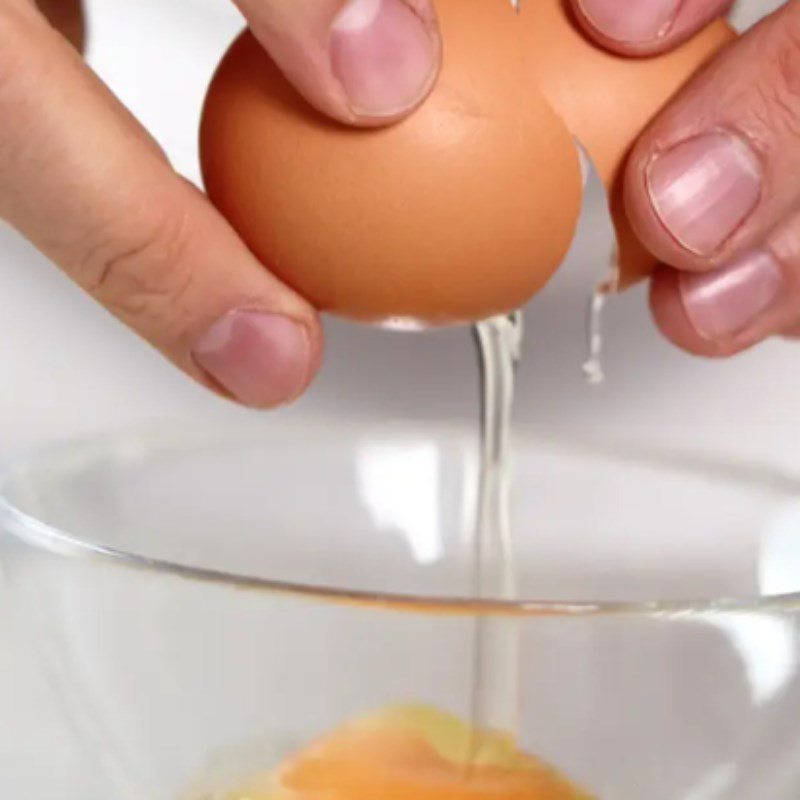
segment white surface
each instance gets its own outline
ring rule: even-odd
[[[582,321],[563,309],[584,304],[579,267],[597,258],[597,235],[585,233],[568,270],[536,303],[530,317],[530,355],[523,368],[519,418],[540,425],[606,426],[622,432],[755,454],[762,459],[800,465],[800,347],[777,341],[732,362],[712,364],[686,358],[662,342],[651,328],[642,292],[633,292],[613,305],[609,322],[608,386],[590,394],[575,380],[582,348]],[[175,414],[224,417],[244,413],[191,385],[87,300],[30,248],[9,231],[0,228],[0,364],[4,378],[0,401],[0,456],[32,444]],[[206,82],[221,51],[242,23],[225,0],[92,0],[93,60],[104,77],[165,145],[178,168],[196,179],[195,137],[197,112]],[[474,372],[469,339],[463,331],[417,336],[388,334],[331,323],[328,364],[321,379],[308,399],[286,414],[323,413],[440,417],[474,415]],[[72,774],[69,741],[28,657],[14,646],[7,630],[14,610],[0,603],[0,797],[48,800],[80,798],[80,776]],[[752,16],[758,2],[744,8]]]

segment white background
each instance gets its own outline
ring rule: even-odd
[[[643,292],[635,291],[615,303],[608,318],[608,384],[591,393],[576,380],[582,347],[582,308],[588,268],[593,270],[604,234],[601,226],[585,226],[576,249],[555,285],[533,304],[518,418],[531,426],[579,426],[742,453],[800,468],[800,346],[777,341],[728,363],[708,363],[682,356],[660,340],[648,320]],[[176,415],[215,419],[245,413],[195,388],[77,291],[12,231],[0,229],[0,456],[58,438]],[[242,24],[238,14],[223,0],[90,0],[93,38],[89,57],[104,78],[157,136],[182,172],[197,180],[195,136],[203,90],[222,50]],[[390,334],[334,323],[329,325],[329,358],[322,377],[306,400],[283,416],[314,414],[447,417],[473,415],[474,368],[468,338],[462,330],[423,336]],[[12,611],[0,593],[0,797],[45,800],[80,797],[80,779],[66,732],[52,708],[34,665],[9,634]],[[761,10],[781,4],[773,0],[743,4],[738,19],[751,20]]]

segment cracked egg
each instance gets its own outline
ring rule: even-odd
[[[264,264],[321,310],[364,322],[407,320],[429,325],[463,324],[521,307],[546,284],[568,253],[580,215],[583,183],[576,139],[582,144],[609,189],[624,285],[650,272],[655,264],[630,229],[617,188],[625,157],[638,134],[688,78],[734,35],[727,23],[717,22],[672,54],[642,61],[609,55],[584,37],[560,0],[535,0],[516,15],[505,0],[436,0],[444,44],[443,68],[430,98],[410,117],[385,129],[353,129],[323,117],[299,97],[249,31],[240,36],[223,59],[208,93],[201,128],[201,158],[206,188],[211,199]]]

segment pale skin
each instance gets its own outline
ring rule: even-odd
[[[322,359],[322,334],[316,311],[258,262],[203,195],[174,172],[158,145],[84,63],[71,41],[81,43],[77,0],[0,0],[0,213],[99,302],[201,384],[253,407],[270,407],[294,400],[309,385]],[[694,354],[729,356],[772,336],[800,334],[800,46],[800,0],[789,0],[780,10],[727,49],[713,66],[692,81],[640,139],[626,171],[627,208],[639,235],[664,264],[652,281],[651,300],[655,321],[668,338]],[[424,100],[435,80],[442,52],[432,0],[236,0],[258,38],[305,97],[321,111],[353,126],[386,125],[412,112]],[[572,0],[578,21],[602,47],[641,57],[671,49],[729,6],[726,0]]]

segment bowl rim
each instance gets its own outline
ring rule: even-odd
[[[198,442],[233,441],[233,436],[251,438],[255,427],[252,421],[206,425],[173,421],[77,438],[33,450],[27,455],[7,460],[0,472],[0,536],[9,536],[29,547],[61,557],[108,563],[114,566],[196,582],[216,584],[236,589],[385,611],[448,616],[577,617],[607,615],[633,615],[642,616],[731,612],[788,611],[800,610],[800,591],[776,595],[637,601],[550,601],[522,598],[510,600],[345,589],[319,584],[287,581],[182,564],[173,560],[149,557],[129,550],[102,545],[43,521],[17,507],[6,495],[6,485],[17,473],[84,452],[105,453],[118,461],[124,454],[141,457],[144,452],[170,447],[179,449]],[[676,471],[692,472],[730,483],[740,483],[779,495],[800,497],[800,476],[766,463],[730,457],[710,456],[705,452],[582,435],[577,439],[562,432],[545,436],[537,430],[535,438],[543,446],[617,461],[640,462]],[[425,434],[464,441],[465,429],[461,424],[359,423],[357,430],[365,435],[417,436]],[[328,431],[330,425],[321,420],[281,423],[281,436],[296,430],[299,435]],[[261,423],[256,428],[263,437],[267,428]],[[523,426],[517,441],[523,440],[526,431]]]

